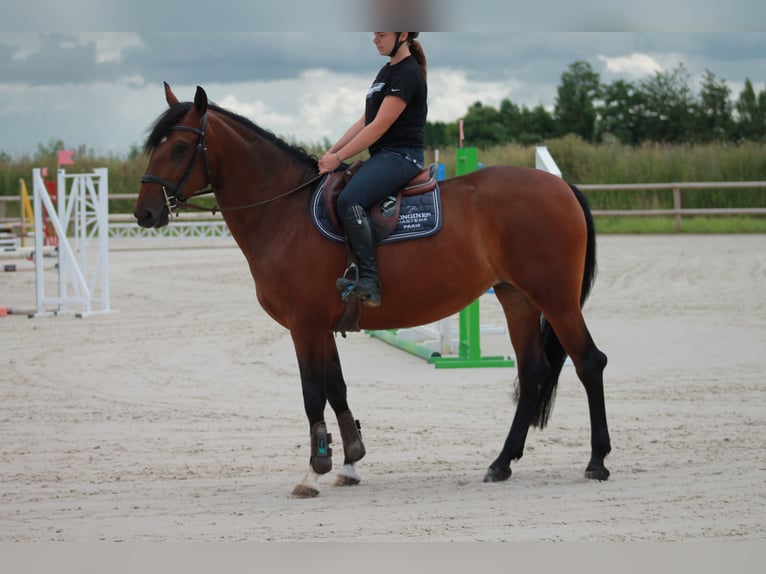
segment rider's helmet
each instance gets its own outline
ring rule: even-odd
[[[398,51],[403,42],[400,40],[400,36],[401,32],[396,32],[397,36],[395,44],[392,50],[389,55],[389,57],[393,57]],[[418,38],[419,32],[408,32],[408,39],[413,39]]]

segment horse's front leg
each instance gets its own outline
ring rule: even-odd
[[[332,439],[324,419],[324,411],[328,399],[336,415],[344,449],[344,465],[335,484],[344,485],[358,484],[361,479],[357,473],[354,464],[364,456],[365,448],[362,442],[358,422],[353,417],[347,403],[345,382],[343,378],[335,341],[331,333],[316,335],[291,331],[296,350],[301,378],[305,410],[308,418],[310,431],[310,446],[309,468],[303,480],[293,489],[292,496],[300,498],[316,497],[319,492],[319,477],[332,469]]]

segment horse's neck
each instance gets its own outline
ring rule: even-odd
[[[224,209],[235,209],[239,206],[260,204],[268,205],[271,200],[307,181],[314,175],[308,167],[288,156],[280,149],[260,136],[240,127],[228,125],[229,133],[227,138],[230,144],[217,158],[221,167],[218,171],[220,180],[214,186],[221,191],[217,200]],[[269,211],[256,208],[259,212]]]
[[[280,244],[291,244],[295,237],[303,235],[311,226],[308,210],[308,196],[313,189],[313,185],[297,189],[314,176],[310,169],[300,165],[293,165],[286,169],[280,169],[270,158],[262,156],[244,163],[248,165],[235,176],[226,180],[219,200],[224,218],[230,231],[250,263],[262,262],[268,264]]]
[[[285,196],[281,196],[297,188],[317,174],[310,166],[292,157],[273,143],[239,125],[226,123],[227,132],[221,132],[221,140],[227,142],[216,159],[221,168],[217,170],[220,180],[215,183],[217,199],[228,227],[251,264],[256,260],[268,260],[272,244],[286,241],[285,235],[301,234],[302,226],[311,226],[308,210],[308,199],[309,189],[301,189]]]

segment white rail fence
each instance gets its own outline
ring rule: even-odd
[[[673,207],[669,209],[641,209],[593,210],[594,217],[674,217],[676,229],[680,231],[684,217],[699,216],[766,216],[766,205],[756,205],[748,207],[722,208],[689,208],[682,205],[683,192],[707,189],[718,189],[733,193],[743,189],[766,189],[766,181],[749,181],[747,182],[680,182],[625,184],[577,184],[580,189],[587,192],[654,191],[670,190],[673,196]],[[158,229],[145,229],[138,226],[130,213],[110,213],[108,217],[109,223],[109,236],[113,238],[212,238],[231,237],[221,215],[187,212],[172,220],[171,225]],[[19,204],[20,196],[1,196],[0,201],[0,226],[12,227],[16,228],[20,226],[18,217],[5,217],[5,206],[9,204]],[[125,200],[136,200],[137,194],[109,194],[108,201]]]

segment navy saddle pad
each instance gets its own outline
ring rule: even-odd
[[[442,223],[442,215],[439,188],[437,183],[436,188],[426,193],[402,197],[398,220],[393,231],[386,237],[376,237],[378,244],[382,244],[432,236],[438,232]],[[343,231],[337,228],[328,216],[326,206],[322,196],[323,181],[313,194],[311,200],[311,212],[313,222],[322,235],[336,242],[342,242],[346,239]],[[396,196],[390,196],[373,205],[369,210],[374,233],[377,231],[374,224],[376,219],[394,216],[396,200]]]

